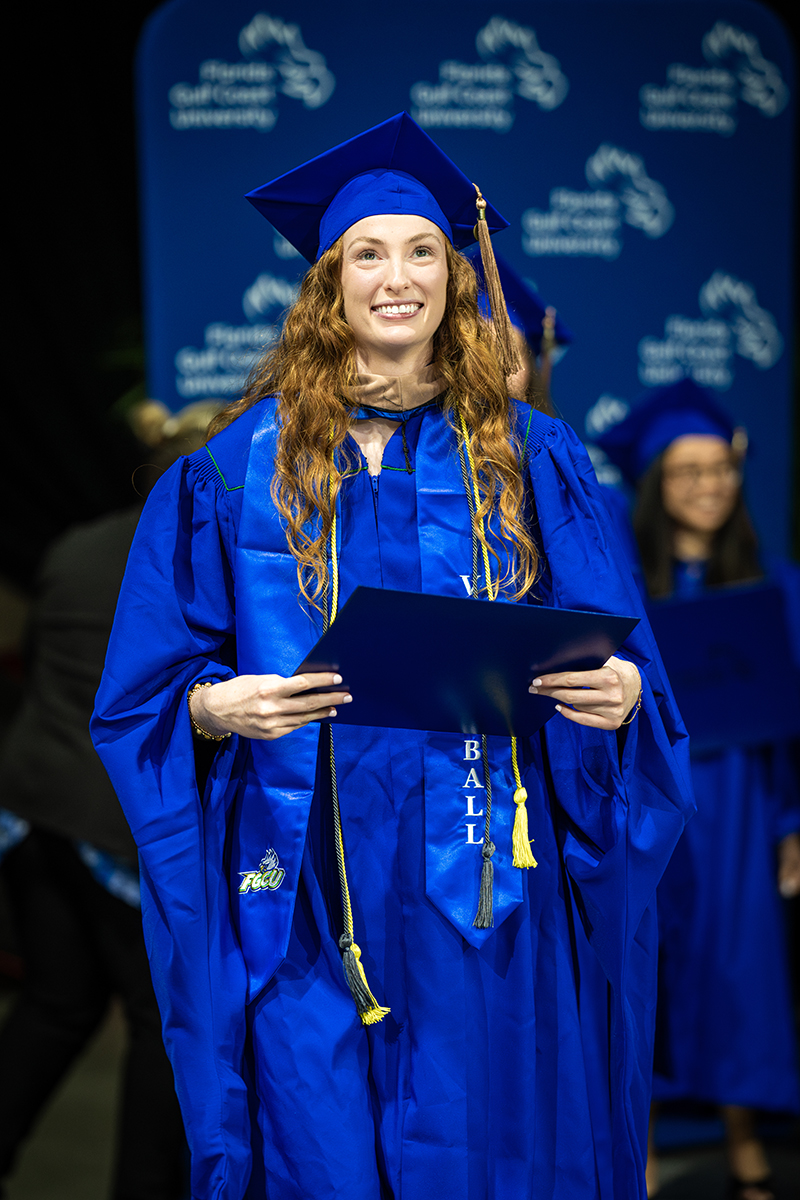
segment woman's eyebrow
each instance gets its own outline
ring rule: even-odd
[[[361,243],[380,246],[385,245],[385,239],[360,235],[354,239],[348,248],[350,248]],[[412,236],[407,239],[405,243],[407,245],[430,239],[437,240],[436,235],[433,231],[427,231]]]

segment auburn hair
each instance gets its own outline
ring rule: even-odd
[[[288,545],[297,562],[299,588],[308,601],[316,605],[328,582],[327,551],[341,480],[351,463],[345,442],[352,420],[353,390],[357,383],[356,343],[345,317],[341,279],[343,251],[341,238],[305,273],[297,300],[287,314],[280,339],[254,367],[241,398],[227,407],[210,425],[210,437],[268,395],[276,395],[279,429],[271,496],[285,524]],[[448,270],[445,315],[433,339],[433,363],[443,380],[442,408],[460,440],[462,417],[467,427],[479,498],[475,522],[475,534],[497,561],[501,584],[519,598],[531,589],[537,576],[538,553],[525,516],[525,500],[518,440],[513,428],[507,386],[494,350],[492,326],[478,313],[476,276],[472,265],[445,240]],[[490,530],[504,549],[504,564],[483,531]]]

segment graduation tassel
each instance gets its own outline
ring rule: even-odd
[[[339,945],[342,950],[344,973],[362,1023],[366,1026],[379,1022],[390,1012],[389,1008],[380,1006],[370,990],[361,961],[361,951],[350,934],[346,933],[339,938]]]
[[[481,872],[478,908],[473,924],[474,928],[485,929],[492,928],[494,924],[493,911],[493,890],[494,868],[491,860],[496,848],[490,837],[491,811],[492,799],[486,735],[481,735],[482,755],[486,793],[485,807],[486,811],[484,837],[481,852],[483,860]]]
[[[496,848],[492,841],[484,838],[481,852],[483,859],[481,874],[478,908],[473,924],[474,928],[485,929],[492,928],[494,924],[493,911],[493,886],[494,870],[491,858]]]
[[[513,797],[516,809],[512,838],[513,860],[513,866],[520,868],[530,868],[538,865],[530,849],[531,840],[528,836],[528,818],[526,804],[527,792],[522,784],[517,757],[517,739],[513,736],[511,740],[512,752],[512,764],[516,787]]]
[[[506,306],[486,216],[486,203],[478,186],[474,184],[477,195],[476,205],[477,211],[477,220],[474,232],[478,240],[483,268],[484,281],[492,316],[492,324],[496,340],[496,349],[501,368],[506,379],[520,371],[521,364]]]
[[[346,869],[344,846],[338,791],[333,732],[332,726],[328,724],[329,759],[336,857],[342,900],[344,932],[339,939],[345,977],[362,1024],[367,1026],[381,1021],[391,1010],[380,1005],[370,990],[361,961],[361,949],[354,941],[352,909]],[[330,609],[327,602],[323,616],[324,630],[328,629],[338,610],[338,561],[336,547],[336,513],[333,509],[330,543],[331,567],[330,571],[331,591]]]
[[[342,899],[344,931],[339,940],[345,977],[361,1021],[365,1026],[381,1021],[391,1010],[379,1005],[369,987],[361,961],[361,950],[354,940],[352,910],[346,868],[336,774],[333,734],[333,728],[328,724],[332,799],[337,863]]]

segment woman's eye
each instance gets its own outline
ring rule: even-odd
[[[414,253],[416,257],[426,257],[430,256],[431,252],[429,248],[425,247],[416,247]]]
[[[357,261],[374,261],[377,257],[376,252],[373,250],[364,250],[358,254]]]

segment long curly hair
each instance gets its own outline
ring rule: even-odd
[[[342,284],[342,242],[340,238],[305,274],[297,300],[287,315],[280,339],[255,366],[240,400],[228,406],[210,425],[210,437],[263,398],[277,395],[279,431],[271,496],[285,524],[288,545],[297,562],[299,588],[307,600],[316,606],[328,583],[327,549],[342,479],[352,462],[345,441],[352,421],[353,389],[357,383],[356,344],[345,317]],[[461,417],[466,425],[480,500],[473,518],[476,535],[498,565],[497,582],[518,598],[534,587],[539,555],[527,522],[518,440],[513,428],[507,388],[495,353],[492,327],[478,313],[476,276],[472,265],[446,241],[448,273],[445,314],[433,340],[433,364],[443,380],[443,409],[458,438],[462,438]]]
[[[633,517],[633,525],[639,548],[646,585],[651,598],[664,598],[673,592],[673,547],[676,523],[666,510],[663,501],[663,452],[650,466],[640,481]],[[726,522],[714,535],[707,569],[706,582],[710,586],[749,582],[762,578],[764,573],[759,560],[757,539],[740,486],[734,508]]]

